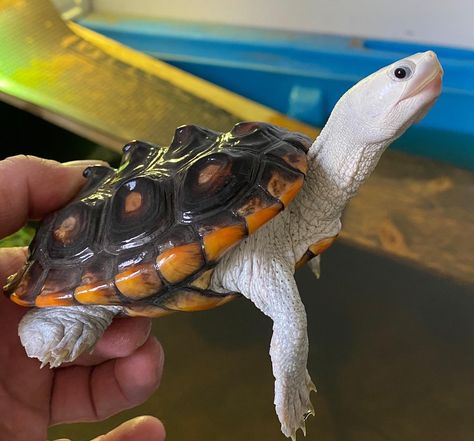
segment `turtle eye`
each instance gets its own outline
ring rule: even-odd
[[[411,78],[412,77],[415,70],[415,66],[410,65],[413,63],[407,63],[406,61],[402,64],[400,64],[393,67],[390,72],[390,75],[394,80],[399,81],[405,81]]]

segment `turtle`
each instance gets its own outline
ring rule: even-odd
[[[159,317],[177,311],[194,311],[216,307],[243,295],[274,321],[270,349],[275,385],[274,403],[283,434],[295,440],[298,428],[305,432],[305,418],[314,412],[309,395],[315,388],[307,369],[308,342],[306,313],[294,278],[295,270],[307,263],[318,278],[320,256],[334,241],[341,229],[341,214],[349,201],[372,172],[385,149],[411,125],[427,113],[440,94],[443,70],[433,51],[413,55],[386,66],[355,85],[340,98],[322,131],[314,142],[307,136],[265,123],[247,122],[237,124],[230,132],[222,133],[190,125],[178,128],[169,148],[138,141],[125,145],[122,164],[117,170],[107,167],[86,168],[87,182],[81,192],[69,205],[45,218],[29,248],[29,256],[23,269],[9,279],[5,292],[16,303],[34,308],[25,315],[19,326],[20,338],[28,354],[53,367],[74,359],[83,351],[90,350],[116,315]]]
[[[178,311],[197,311],[219,306],[235,298],[239,293],[218,293],[208,289],[213,270],[223,254],[284,209],[293,199],[303,184],[307,165],[306,153],[313,141],[307,136],[261,122],[244,122],[235,125],[230,132],[222,133],[193,125],[177,127],[170,146],[164,147],[141,141],[131,141],[124,146],[121,164],[117,170],[106,166],[93,166],[83,170],[88,182],[68,205],[44,219],[29,248],[29,261],[10,283],[7,289],[11,300],[20,305],[40,308],[80,305],[121,305],[121,315],[157,317]],[[53,367],[60,361],[51,360]]]

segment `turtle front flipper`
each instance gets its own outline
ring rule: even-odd
[[[225,256],[217,267],[210,288],[220,291],[237,291],[252,301],[262,312],[273,320],[273,333],[270,349],[275,385],[275,408],[281,424],[282,433],[295,440],[298,428],[305,432],[305,418],[314,412],[309,395],[315,388],[306,368],[308,353],[307,323],[305,309],[300,297],[293,275],[294,269],[279,253],[278,249],[259,247],[257,236],[250,236],[245,248],[240,248],[234,253]]]

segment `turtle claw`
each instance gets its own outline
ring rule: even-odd
[[[314,408],[310,402],[311,407],[307,410],[303,416],[303,420],[304,422],[311,416],[315,416],[315,412]]]
[[[58,351],[56,350],[53,350],[49,359],[50,368],[55,368],[60,366],[64,361],[68,360],[69,356],[70,356],[70,352],[68,349],[64,348]]]
[[[42,361],[40,367],[40,369],[42,369],[46,366],[47,366],[51,359],[51,357],[50,356],[46,356],[43,360],[40,361]]]
[[[49,368],[51,369],[59,367],[62,363],[66,362],[71,361],[71,351],[65,348],[59,350],[55,349],[47,349],[41,354],[36,354],[30,352],[27,348],[27,353],[30,357],[37,358],[41,363],[40,370],[49,364]]]
[[[298,429],[302,429],[301,430],[305,438],[306,436],[306,427],[304,422],[302,422],[300,426],[296,430],[290,437],[292,441],[297,441],[297,433]]]
[[[310,415],[315,415],[314,408],[310,400],[310,392],[316,389],[307,371],[302,376],[302,381],[297,384],[289,384],[280,391],[278,386],[276,389],[276,399],[278,397],[276,408],[277,413],[282,424],[281,429],[284,434],[293,441],[297,441],[297,434],[300,429],[306,438],[306,421]]]
[[[53,351],[47,352],[44,357],[40,358],[38,356],[34,356],[41,361],[40,370],[49,364],[49,368],[52,369],[60,366],[63,362],[63,361],[67,359],[69,355],[69,351],[65,350],[58,352]]]

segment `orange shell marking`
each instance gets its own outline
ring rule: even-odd
[[[309,249],[313,254],[318,255],[322,253],[328,249],[334,242],[337,236],[336,236],[328,238],[324,239],[323,239],[314,244],[309,247]]]
[[[70,306],[74,304],[74,300],[73,297],[72,292],[67,293],[61,292],[44,292],[37,296],[34,304],[38,307],[66,306]]]
[[[205,235],[203,239],[206,254],[209,261],[215,261],[221,257],[226,251],[243,239],[246,235],[245,227],[242,225],[233,225],[217,229]]]
[[[295,265],[295,270],[299,269],[305,265],[308,261],[327,250],[334,242],[337,236],[332,237],[323,239],[312,245],[308,249],[305,253]]]
[[[141,193],[134,191],[133,191],[126,196],[125,201],[125,206],[124,208],[126,213],[130,213],[136,211],[141,207],[142,203],[142,197]]]
[[[86,304],[121,304],[120,299],[118,299],[115,293],[115,288],[111,282],[98,282],[100,283],[82,285],[76,288],[74,292],[74,296],[79,303]]]
[[[15,292],[11,294],[9,298],[15,303],[21,306],[30,307],[35,305],[36,304],[32,301],[27,301],[22,299],[21,296]]]
[[[128,297],[136,299],[147,297],[154,294],[160,290],[162,286],[162,283],[156,270],[152,263],[141,264],[135,265],[119,273],[115,277],[115,285],[122,294]]]
[[[173,284],[174,283],[180,282],[200,269],[204,263],[202,254],[201,245],[198,243],[190,243],[192,244],[183,245],[168,249],[159,255],[156,260],[157,264],[162,275],[167,281]]]
[[[176,311],[167,310],[156,306],[150,305],[139,305],[141,306],[135,305],[137,306],[125,307],[125,315],[132,317],[146,317],[155,318],[165,316],[175,312]]]
[[[279,175],[276,171],[268,183],[267,188],[271,195],[277,198],[287,207],[290,202],[294,199],[298,192],[301,188],[304,182],[304,176],[302,175],[298,177],[295,181],[289,182],[283,179]]]
[[[282,204],[278,203],[249,215],[245,217],[247,223],[249,234],[254,232],[261,226],[277,215],[282,209]]]
[[[188,312],[207,310],[220,306],[238,297],[236,294],[230,294],[221,296],[217,295],[213,296],[207,296],[201,292],[193,291],[181,291],[175,293],[164,306],[172,310]]]
[[[277,215],[284,208],[282,203],[280,202],[275,203],[274,199],[265,195],[255,194],[246,201],[244,205],[237,210],[237,214],[245,218],[247,225],[248,233],[251,234],[257,230],[261,226]]]

